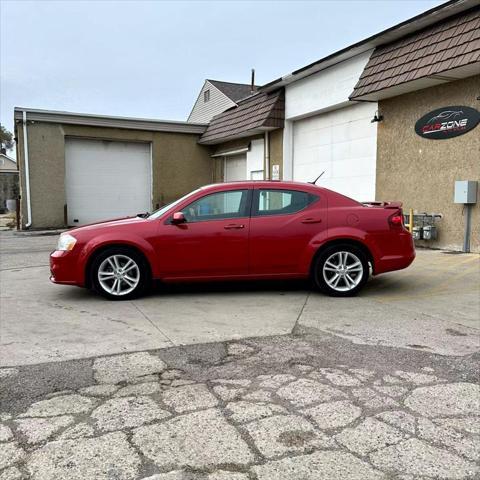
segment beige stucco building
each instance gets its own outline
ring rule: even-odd
[[[110,202],[108,214],[115,217],[133,213],[131,205],[141,205],[143,210],[151,210],[170,202],[199,186],[215,182],[214,163],[210,157],[211,148],[197,143],[206,125],[181,122],[169,122],[75,114],[23,109],[15,109],[17,156],[21,178],[21,198],[22,226],[29,228],[58,228],[100,220],[104,217],[87,210],[93,204],[95,210],[102,211],[103,203]],[[78,222],[69,213],[73,208],[80,211]],[[131,199],[132,187],[139,191],[137,197]],[[24,149],[25,139],[28,143],[28,152]],[[69,168],[74,169],[69,177]]]
[[[19,174],[16,162],[6,154],[6,150],[2,149],[0,152],[0,211],[2,212],[12,207],[10,203],[7,206],[7,201],[13,201],[18,197],[19,191]]]
[[[218,182],[251,179],[282,178],[282,144],[283,106],[281,93],[272,95],[254,93],[250,98],[213,117],[209,124],[115,117],[19,108],[15,108],[15,135],[17,139],[17,156],[20,173],[21,199],[21,224],[23,228],[41,229],[70,227],[154,210],[203,185]],[[265,108],[264,116],[234,129],[222,127],[253,106]]]
[[[477,0],[460,0],[445,3],[262,86],[205,80],[186,123],[21,109],[15,111],[18,162],[21,175],[22,205],[22,227],[47,228],[79,225],[93,221],[155,209],[202,185],[213,182],[262,179],[311,181],[321,173],[326,173],[318,183],[361,201],[402,201],[406,214],[411,208],[415,213],[416,226],[421,225],[423,213],[435,215],[436,239],[418,240],[417,245],[455,250],[463,250],[466,206],[454,202],[455,180],[480,181],[480,54],[479,37],[480,7]],[[456,116],[455,135],[420,135],[415,129],[422,118],[434,117],[439,114]],[[471,215],[470,250],[480,252],[480,202],[467,208]],[[464,114],[467,110],[474,113],[467,119]],[[28,140],[28,153],[23,147]]]
[[[416,134],[413,127],[421,114],[444,106],[455,105],[477,107],[479,102],[477,98],[480,93],[480,74],[463,80],[459,80],[380,101],[380,109],[385,120],[378,125],[377,174],[376,183],[377,199],[401,198],[407,211],[411,208],[417,213],[430,212],[442,214],[442,218],[437,222],[438,238],[434,241],[418,241],[419,245],[456,250],[460,250],[463,243],[465,220],[465,209],[463,205],[454,203],[454,186],[456,180],[480,180],[480,127],[460,136],[438,141],[422,138]],[[480,204],[476,203],[472,208],[471,251],[480,252]]]
[[[454,203],[455,181],[470,181],[477,185],[480,180],[480,50],[479,38],[480,7],[476,1],[463,0],[439,6],[416,20],[424,24],[396,39],[379,44],[370,57],[350,97],[354,101],[378,102],[377,123],[376,200],[401,200],[406,211],[413,209],[419,234],[425,238],[416,241],[417,245],[454,250],[468,249],[468,241],[464,243],[464,238],[470,239],[470,251],[480,252],[480,199],[478,193],[472,204]],[[421,223],[430,219],[422,213],[439,215],[434,224],[437,236],[429,240]],[[467,212],[471,219],[471,236],[465,235]]]

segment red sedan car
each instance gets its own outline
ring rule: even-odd
[[[80,227],[61,234],[56,250],[51,255],[51,280],[55,283],[88,287],[111,299],[127,299],[140,295],[156,279],[166,282],[176,281],[311,278],[318,288],[333,296],[352,296],[365,285],[371,271],[374,275],[407,267],[412,263],[415,253],[412,237],[404,227],[401,203],[379,203],[363,204],[335,192],[312,184],[278,181],[246,181],[205,186],[152,213]]]

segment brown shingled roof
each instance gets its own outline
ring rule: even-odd
[[[213,144],[275,128],[282,128],[284,123],[284,94],[283,89],[270,93],[259,93],[249,97],[241,102],[236,106],[214,117],[211,121],[207,129],[201,137],[198,143],[207,144]]]
[[[221,91],[225,95],[229,98],[236,103],[237,102],[251,95],[252,96],[251,85],[247,84],[234,83],[214,80],[208,79],[208,81]],[[256,90],[258,86],[254,86],[254,90]]]
[[[369,60],[350,98],[354,99],[398,85],[422,78],[440,74],[452,69],[478,63],[480,72],[480,6],[446,21],[443,21],[389,44],[377,47]]]

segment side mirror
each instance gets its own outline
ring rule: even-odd
[[[186,219],[184,213],[182,212],[175,212],[171,220],[171,224],[177,225],[179,224],[186,223]]]

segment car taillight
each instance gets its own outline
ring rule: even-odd
[[[390,215],[389,222],[392,227],[398,227],[402,228],[404,227],[404,223],[402,211],[398,211],[391,216]]]
[[[390,218],[390,222],[394,225],[401,226],[399,225],[403,225],[403,217],[400,215],[395,215]]]

